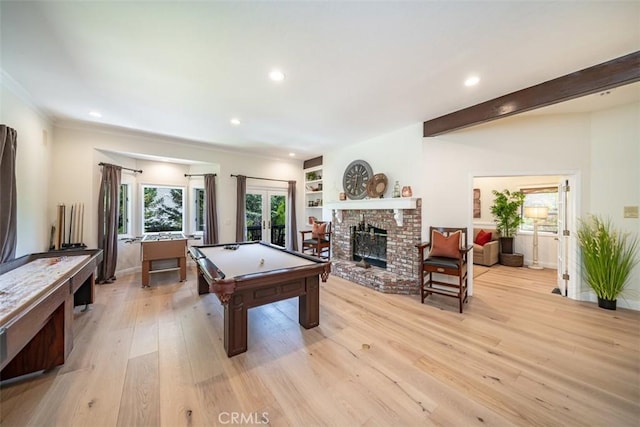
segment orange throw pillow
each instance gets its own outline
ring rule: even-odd
[[[491,241],[492,236],[492,232],[485,232],[484,230],[480,230],[477,235],[474,243],[479,244],[477,245],[483,246],[490,241]]]
[[[429,254],[430,257],[443,257],[460,259],[460,251],[461,231],[459,230],[447,236],[437,231],[433,230],[431,238],[431,250]]]
[[[326,223],[315,223],[315,221],[312,227],[312,238],[316,239],[320,238],[324,238],[324,236],[326,233]]]

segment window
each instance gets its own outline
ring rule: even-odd
[[[184,192],[182,187],[173,187],[149,185],[143,185],[143,233],[156,232],[162,232],[179,231],[184,232],[183,224],[184,202]]]
[[[519,190],[525,195],[525,200],[521,212],[521,216],[523,217],[523,221],[520,227],[521,231],[533,231],[533,219],[524,217],[524,208],[530,206],[546,206],[548,209],[548,217],[544,220],[540,220],[538,224],[538,231],[541,232],[557,233],[558,229],[558,187],[545,187],[527,188]]]
[[[194,232],[203,232],[205,224],[205,207],[204,188],[194,188],[194,194],[195,208],[194,206],[195,217]]]
[[[120,187],[119,199],[118,218],[118,235],[131,235],[130,224],[131,199],[130,190],[130,184],[121,184]]]

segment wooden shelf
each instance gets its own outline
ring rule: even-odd
[[[323,169],[321,165],[310,168],[304,169],[304,179],[305,191],[304,195],[305,211],[307,217],[313,216],[319,220],[323,220],[322,210],[324,207],[324,197],[322,188],[323,182],[322,175],[323,177]],[[311,180],[307,180],[310,173],[315,173],[315,177]],[[309,206],[311,201],[313,204],[320,203],[316,206]],[[317,188],[317,190],[312,190],[313,188]]]

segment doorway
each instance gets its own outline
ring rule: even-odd
[[[247,236],[247,240],[252,241],[256,240],[270,243],[284,247],[286,239],[286,228],[287,194],[285,190],[280,189],[248,188],[246,193],[245,202]]]
[[[576,260],[576,244],[574,234],[577,215],[577,205],[579,179],[577,173],[548,173],[535,175],[531,174],[511,175],[476,175],[472,177],[472,187],[470,191],[470,224],[475,228],[496,228],[490,210],[494,197],[491,190],[501,191],[505,189],[516,191],[539,188],[549,191],[550,188],[557,188],[557,205],[551,210],[553,221],[550,225],[556,227],[552,233],[547,229],[539,234],[538,255],[543,266],[548,269],[556,269],[556,288],[548,290],[573,299],[578,299],[579,281]],[[524,224],[515,237],[516,252],[524,254],[525,266],[531,263],[533,256],[533,232]]]

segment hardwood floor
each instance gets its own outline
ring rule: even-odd
[[[120,277],[116,283],[97,287],[97,302],[88,312],[75,314],[75,346],[66,364],[49,372],[1,384],[0,417],[2,426],[205,426],[235,424],[286,426],[543,425],[636,426],[640,417],[640,313],[623,309],[607,312],[594,304],[572,301],[550,292],[555,286],[555,271],[497,266],[476,270],[475,294],[460,315],[455,300],[436,295],[422,306],[418,296],[385,295],[332,276],[321,288],[321,326],[306,331],[297,323],[297,298],[249,310],[249,352],[227,359],[222,340],[223,309],[214,295],[197,296],[194,269],[189,269],[187,282],[178,283],[174,273],[153,275],[151,288],[141,289],[139,274]]]

